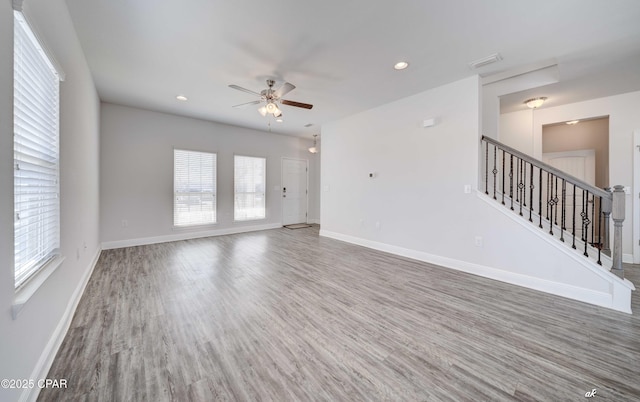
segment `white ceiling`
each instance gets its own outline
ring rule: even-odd
[[[257,107],[235,108],[230,106],[255,100],[251,95],[229,88],[230,83],[260,92],[267,78],[290,82],[298,87],[283,98],[315,105],[311,111],[283,105],[284,123],[272,123],[272,132],[309,137],[324,123],[475,74],[488,75],[549,59],[558,60],[561,82],[544,89],[550,105],[557,104],[640,89],[640,0],[542,0],[534,1],[498,0],[400,0],[389,1],[349,0],[306,1],[302,0],[66,0],[101,98],[105,101],[264,130],[269,120],[257,113]],[[519,109],[528,94],[538,95],[537,90],[502,97],[502,111]],[[475,70],[470,69],[467,63],[497,52],[502,55],[503,61]],[[400,59],[410,62],[408,70],[396,71],[391,66]],[[190,99],[181,103],[174,98],[180,93]]]

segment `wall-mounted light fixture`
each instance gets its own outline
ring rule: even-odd
[[[314,139],[313,146],[309,148],[308,149],[309,152],[313,154],[314,154],[318,152],[317,145],[317,134],[315,134],[313,135]]]

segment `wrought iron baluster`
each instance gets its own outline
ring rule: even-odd
[[[576,186],[577,185],[573,184],[573,190],[572,199],[573,203],[572,210],[572,235],[573,239],[572,246],[573,249],[576,249],[575,239],[576,237]]]
[[[558,214],[558,200],[559,202],[558,195],[558,177],[554,175],[555,187],[555,192],[553,200],[553,204],[552,208],[555,207],[555,218],[554,222],[556,226],[558,224],[557,220]]]
[[[591,239],[590,244],[593,246],[595,243],[595,194],[592,194],[591,205]]]
[[[523,216],[523,204],[525,204],[524,180],[525,181],[526,181],[525,176],[525,172],[523,172],[523,163],[522,159],[520,159],[518,169],[519,167],[519,174],[518,193],[520,194],[519,213],[520,216]]]
[[[539,224],[539,228],[543,228],[542,221],[542,214],[543,216],[542,209],[542,179],[543,173],[542,169],[538,168],[539,174]]]
[[[506,158],[505,152],[506,151],[502,150],[502,205],[505,205],[505,200],[504,202],[505,196],[505,156]]]
[[[547,219],[550,223],[551,221],[551,219],[549,219],[549,209],[551,206],[552,205],[548,202],[552,199],[548,197],[551,197],[551,173],[547,172],[547,186],[546,184],[547,190],[547,199],[544,201],[547,201]]]
[[[588,227],[590,223],[588,213],[588,205],[589,193],[583,189],[583,204],[582,211],[581,215],[583,224],[583,230],[584,252],[584,256],[588,258]]]
[[[522,196],[524,209],[525,208],[527,207],[527,198],[526,194],[527,180],[527,163],[524,161],[522,161],[523,179],[522,183],[523,181],[522,191],[523,195]]]
[[[509,194],[511,202],[511,204],[510,208],[512,211],[514,210],[513,205],[514,200],[513,193],[513,156],[514,155],[510,154],[510,169],[509,173],[510,185]]]
[[[516,157],[516,202],[520,204],[520,179],[521,181],[520,174],[520,158]]]
[[[496,167],[497,163],[497,146],[494,145],[494,149],[493,168],[492,172],[493,174],[493,196],[494,200],[497,200],[496,195],[497,179],[497,175],[498,171]]]
[[[488,195],[488,159],[489,147],[489,143],[485,141],[485,194]]]
[[[529,199],[530,199],[529,217],[529,221],[532,222],[533,203],[533,199],[534,183],[533,185],[534,177],[534,169],[533,164],[530,163],[530,195]]]
[[[556,182],[557,185],[557,178],[554,174],[550,176],[550,181],[549,185],[550,189],[550,197],[548,201],[550,211],[549,224],[550,228],[549,230],[549,234],[553,235],[554,219],[553,220],[554,214],[554,206],[556,202],[555,200],[557,199],[554,194],[554,178]],[[556,193],[557,191],[557,186],[556,188]],[[557,217],[557,213],[556,211],[556,215]]]
[[[561,185],[562,190],[561,211],[561,224],[560,239],[563,243],[564,241],[564,232],[566,229],[565,225],[566,223],[566,180],[562,178],[562,187]]]

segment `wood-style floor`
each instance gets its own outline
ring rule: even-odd
[[[94,271],[48,377],[68,380],[69,389],[42,389],[39,401],[508,401],[513,400],[584,401],[586,392],[596,389],[595,401],[640,401],[640,304],[638,292],[633,295],[633,316],[398,257],[318,236],[318,227],[297,230],[281,229],[104,251]],[[627,266],[627,277],[640,285],[639,266]]]

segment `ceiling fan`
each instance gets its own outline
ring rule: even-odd
[[[235,105],[232,107],[244,107],[250,105],[257,105],[264,102],[266,103],[257,110],[263,116],[270,114],[277,118],[278,117],[282,116],[282,112],[278,106],[277,103],[284,105],[292,106],[307,109],[311,109],[314,105],[282,99],[283,96],[296,88],[293,84],[286,82],[277,89],[272,89],[276,82],[270,78],[266,81],[268,88],[263,90],[259,93],[236,85],[229,85],[229,87],[238,90],[252,94],[260,97],[260,100],[256,100],[251,102]]]

